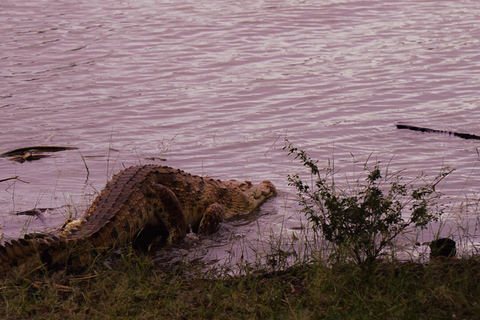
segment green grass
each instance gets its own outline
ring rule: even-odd
[[[190,267],[182,267],[167,271],[155,266],[148,255],[130,250],[112,265],[108,265],[107,260],[101,261],[89,270],[80,275],[67,274],[63,271],[53,271],[46,274],[38,274],[22,279],[5,279],[0,281],[0,318],[7,319],[267,319],[476,319],[480,313],[480,259],[475,258],[438,261],[426,264],[408,262],[382,263],[367,272],[355,265],[347,263],[328,266],[318,261],[299,265],[277,273],[253,273],[236,277],[212,277]]]

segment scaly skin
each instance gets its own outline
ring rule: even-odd
[[[38,238],[13,240],[0,247],[0,274],[5,275],[13,269],[22,276],[43,266],[65,265],[84,266],[91,264],[97,255],[132,242],[140,235],[149,235],[164,237],[168,243],[179,243],[185,236],[188,229],[201,233],[211,233],[216,230],[220,221],[229,216],[249,213],[256,209],[267,199],[276,195],[275,187],[271,182],[267,181],[254,185],[249,182],[223,181],[205,178],[189,174],[183,171],[164,166],[147,165],[130,167],[116,175],[94,201],[83,219],[76,220],[53,232]]]

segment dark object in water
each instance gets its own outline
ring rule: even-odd
[[[9,160],[14,161],[19,163],[23,163],[26,161],[33,161],[48,157],[50,157],[50,155],[44,154],[38,154],[26,153],[25,155],[10,157]]]
[[[431,133],[439,133],[451,135],[465,139],[471,139],[480,140],[480,136],[474,135],[473,134],[461,133],[450,131],[439,130],[422,127],[414,126],[401,123],[397,123],[399,124],[396,124],[397,129],[406,129],[416,131]]]
[[[31,153],[50,152],[56,152],[68,150],[75,150],[79,148],[75,147],[71,147],[53,146],[34,146],[32,147],[27,147],[15,149],[4,153],[0,154],[0,157],[9,157],[14,156],[23,155],[27,153]]]
[[[18,212],[14,213],[18,216],[19,215],[23,215],[34,216],[38,219],[44,223],[46,223],[45,212],[46,214],[49,210],[53,210],[56,208],[34,208],[34,209]]]
[[[9,160],[14,161],[21,163],[28,161],[32,161],[40,159],[51,156],[43,153],[49,153],[62,151],[69,150],[75,150],[79,148],[73,147],[51,146],[34,146],[32,147],[27,147],[16,149],[0,154],[0,157],[10,157]]]
[[[456,255],[456,243],[454,240],[447,238],[439,238],[428,243],[431,251],[430,252],[430,259],[434,258],[443,257],[455,257]]]
[[[34,216],[38,216],[50,210],[54,210],[56,208],[35,208],[33,209],[32,209],[24,211],[15,212],[15,215],[21,215]]]

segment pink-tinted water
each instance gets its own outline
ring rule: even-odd
[[[64,145],[80,147],[78,151],[67,151],[39,161],[20,164],[0,158],[0,179],[16,176],[28,183],[10,181],[0,183],[0,224],[5,238],[14,238],[27,231],[40,231],[60,225],[70,212],[81,214],[112,174],[127,166],[154,162],[181,168],[191,173],[224,179],[273,180],[280,192],[279,197],[266,205],[256,219],[227,223],[224,227],[232,234],[203,245],[210,255],[222,256],[234,237],[246,238],[249,243],[261,240],[260,230],[292,230],[301,223],[292,208],[296,192],[287,186],[286,174],[302,169],[282,150],[285,138],[325,162],[334,156],[337,168],[350,167],[352,155],[361,163],[369,154],[412,177],[423,171],[434,175],[446,164],[457,169],[442,186],[449,209],[455,211],[466,198],[475,203],[478,186],[478,141],[461,139],[438,134],[424,134],[395,129],[394,124],[399,121],[440,129],[479,134],[480,44],[480,8],[476,1],[383,1],[327,0],[323,1],[287,0],[202,1],[130,0],[122,1],[60,0],[4,1],[0,5],[0,152],[32,145]],[[55,208],[39,220],[13,213],[34,208]],[[472,225],[477,220],[474,210],[462,218]],[[441,231],[459,237],[455,226]],[[167,158],[167,163],[152,159]],[[435,229],[423,236],[431,237]]]

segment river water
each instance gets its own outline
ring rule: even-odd
[[[295,210],[295,190],[288,186],[286,175],[303,169],[282,150],[287,139],[323,163],[333,158],[338,169],[350,170],[353,159],[361,164],[369,155],[411,178],[422,172],[434,175],[445,165],[456,169],[440,186],[448,212],[444,226],[436,225],[420,235],[422,242],[431,239],[440,227],[441,236],[449,235],[458,240],[466,233],[471,236],[466,245],[474,251],[477,236],[478,142],[440,134],[428,134],[396,129],[395,124],[400,121],[422,126],[479,135],[480,43],[480,8],[474,0],[438,1],[273,0],[205,1],[181,0],[127,0],[123,1],[55,0],[11,1],[3,0],[0,6],[0,152],[33,145],[75,146],[80,149],[56,153],[52,157],[20,164],[0,157],[0,180],[15,176],[21,179],[0,182],[0,222],[5,239],[14,238],[26,232],[41,231],[60,225],[70,215],[79,216],[114,173],[129,165],[153,163],[177,167],[194,174],[226,179],[259,181],[269,179],[278,187],[279,196],[265,205],[256,216],[224,223],[220,236],[199,240],[196,251],[212,259],[224,260],[237,238],[261,251],[261,245],[273,234],[293,233],[302,222]],[[32,208],[51,208],[38,217],[14,214]]]

